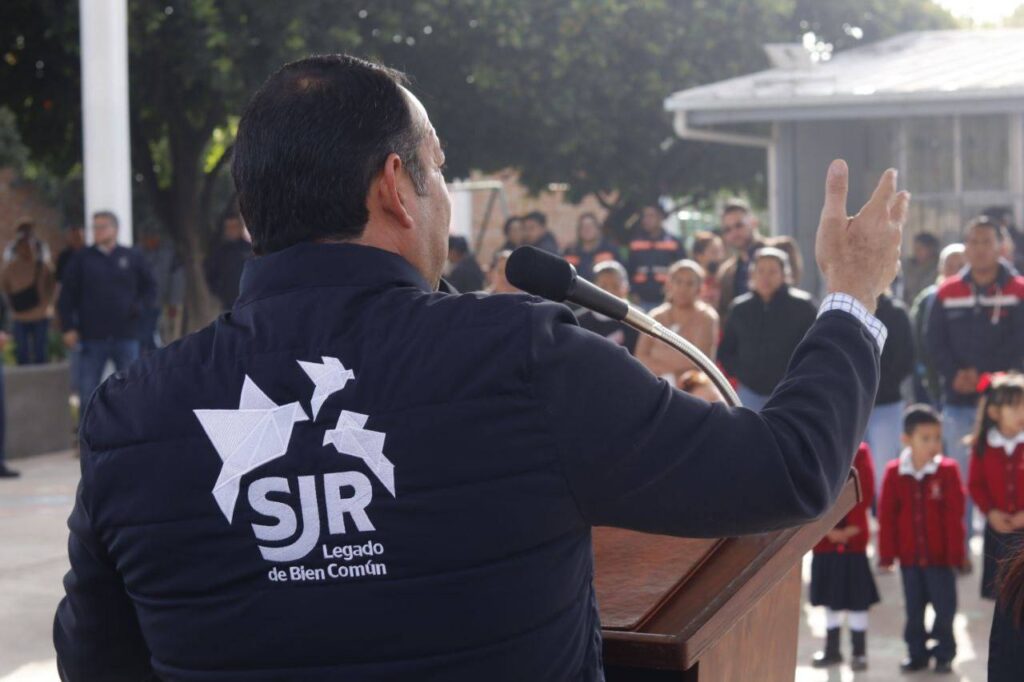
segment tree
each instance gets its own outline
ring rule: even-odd
[[[763,154],[757,150],[729,148],[676,139],[662,102],[672,91],[757,70],[768,65],[760,47],[764,42],[797,41],[808,31],[839,49],[907,30],[954,26],[952,18],[929,0],[720,0],[446,0],[410,3],[406,0],[294,0],[285,4],[254,0],[129,0],[131,112],[133,165],[138,183],[136,215],[153,217],[173,239],[189,268],[191,327],[203,322],[210,307],[200,265],[220,211],[232,193],[226,175],[235,126],[248,96],[282,63],[312,52],[349,52],[406,70],[445,142],[451,177],[515,166],[530,189],[540,190],[552,182],[567,182],[574,201],[593,193],[612,211],[612,224],[620,227],[639,205],[663,194],[703,196],[727,186],[763,192]],[[58,0],[7,0],[0,8],[0,91],[17,118],[22,138],[34,156],[60,173],[71,170],[80,151],[77,16]]]

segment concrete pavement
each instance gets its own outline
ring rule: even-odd
[[[61,580],[67,569],[66,546],[67,537],[66,520],[72,506],[78,478],[79,463],[69,452],[12,461],[23,474],[18,480],[0,480],[0,667],[0,682],[37,682],[57,679],[50,633],[54,611],[62,593]],[[823,611],[803,603],[796,682],[878,682],[901,679],[897,663],[904,654],[902,600],[898,574],[876,576],[883,602],[870,611],[871,622],[868,639],[869,671],[854,675],[846,664],[826,671],[815,670],[808,665],[812,653],[820,646],[825,627]],[[957,674],[939,677],[931,673],[918,673],[906,679],[942,679],[951,682],[982,682],[986,677],[986,661],[992,605],[979,599],[980,539],[974,547],[975,573],[958,581],[960,611],[955,623],[959,651],[954,667]],[[804,562],[804,583],[809,580],[809,555]],[[844,656],[849,654],[849,638],[843,633]]]

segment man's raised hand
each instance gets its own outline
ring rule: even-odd
[[[878,296],[890,286],[898,273],[903,224],[906,218],[910,197],[907,191],[897,191],[897,172],[891,168],[883,174],[872,196],[855,216],[849,217],[846,211],[849,176],[847,164],[842,160],[834,160],[829,168],[826,183],[826,193],[816,238],[816,261],[826,279],[828,293],[842,292],[851,295],[873,313],[876,307]]]

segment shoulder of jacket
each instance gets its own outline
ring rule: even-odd
[[[938,299],[945,300],[953,297],[968,296],[972,293],[969,286],[962,275],[957,274],[945,279],[939,286],[936,293]]]
[[[798,288],[794,287],[790,287],[789,291],[791,298],[802,301],[803,302],[812,303],[812,295],[808,292]]]

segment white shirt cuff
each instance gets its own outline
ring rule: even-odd
[[[820,305],[818,313],[819,317],[826,312],[836,310],[850,314],[865,326],[876,342],[880,352],[883,350],[888,333],[886,327],[857,300],[848,294],[840,293],[834,293],[826,296]]]

